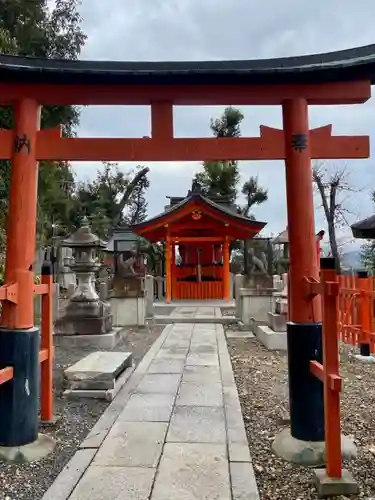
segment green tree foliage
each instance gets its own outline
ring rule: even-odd
[[[116,163],[104,163],[104,169],[97,172],[95,180],[78,183],[72,196],[73,200],[71,216],[71,223],[78,226],[83,216],[89,217],[93,232],[106,239],[115,225],[139,222],[147,217],[147,204],[145,198],[145,193],[150,184],[147,176],[149,169],[138,166],[135,172],[122,172]]]
[[[195,179],[201,184],[203,192],[208,195],[221,196],[227,198],[229,202],[234,202],[237,196],[237,187],[240,180],[239,170],[237,161],[221,161],[221,160],[203,162],[203,171],[196,174]],[[215,120],[211,120],[211,127],[214,137],[219,138],[233,138],[241,136],[240,125],[244,118],[243,114],[237,109],[229,107],[224,110],[223,116]]]
[[[238,193],[238,186],[240,182],[240,175],[238,162],[234,160],[224,161],[216,160],[218,161],[204,162],[202,171],[196,174],[195,179],[201,184],[203,193],[208,196],[222,196],[228,203],[235,204]],[[235,138],[241,136],[241,126],[244,116],[240,110],[231,107],[227,107],[221,117],[211,121],[210,126],[214,136],[217,138]],[[268,191],[260,186],[257,177],[251,177],[244,184],[241,189],[242,194],[245,196],[246,202],[245,206],[237,205],[237,212],[247,217],[254,218],[254,216],[251,212],[252,207],[268,200]],[[236,250],[236,257],[238,261],[242,260],[246,271],[247,265],[247,253],[249,246],[254,246],[257,242],[231,242],[231,250]]]
[[[372,241],[368,241],[361,246],[361,253],[360,255],[361,261],[366,270],[372,275],[375,275],[375,240],[370,240]]]
[[[146,174],[139,177],[132,190],[127,201],[128,207],[127,211],[126,220],[129,224],[136,224],[144,221],[147,217],[147,212],[148,204],[146,198],[146,192],[150,185],[150,182],[147,175],[148,169]],[[142,171],[141,167],[137,167],[138,173]]]
[[[251,208],[255,205],[261,204],[268,200],[268,190],[261,187],[258,182],[258,178],[251,176],[248,181],[245,182],[242,188],[242,194],[245,195],[246,201],[246,206],[242,210],[243,214],[247,217],[254,217],[250,213]]]
[[[48,9],[47,0],[0,0],[0,52],[13,55],[49,58],[77,59],[80,53],[86,37],[81,28],[81,19],[77,9],[81,0],[56,0],[53,10]],[[38,234],[42,243],[49,238],[52,228],[53,221],[59,220],[60,225],[69,225],[69,217],[72,207],[72,196],[74,176],[68,163],[55,163],[41,162],[39,166],[38,211]],[[72,136],[79,121],[79,109],[72,106],[51,106],[43,107],[41,119],[41,128],[47,128],[56,127],[62,125],[64,136]],[[0,161],[0,229],[4,233],[6,213],[8,203],[10,176],[10,161]],[[14,125],[12,108],[0,108],[0,128],[12,129]]]
[[[195,179],[201,184],[204,194],[208,195],[221,196],[226,199],[231,203],[235,203],[238,192],[238,186],[240,182],[240,176],[238,162],[234,160],[224,161],[216,160],[218,161],[204,162],[202,171],[196,174]],[[231,107],[227,107],[222,116],[214,120],[212,118],[210,126],[213,133],[216,138],[234,138],[242,136],[240,129],[244,116],[240,110]],[[246,205],[243,207],[238,207],[238,211],[246,216],[250,215],[251,207],[267,201],[268,197],[268,191],[260,186],[257,177],[250,177],[248,181],[244,183],[241,190],[246,199]]]

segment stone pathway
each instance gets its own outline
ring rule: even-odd
[[[211,323],[222,324],[231,323],[234,321],[234,317],[227,316],[223,316],[219,306],[188,306],[184,305],[182,306],[176,306],[170,314],[166,315],[161,314],[155,315],[155,319],[156,323],[162,324],[185,323]]]
[[[139,365],[134,373],[82,444],[80,449],[44,496],[43,500],[253,500],[259,499],[238,397],[222,325],[214,324],[169,324]]]

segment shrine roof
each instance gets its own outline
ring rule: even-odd
[[[243,233],[249,238],[249,232],[252,237],[263,229],[266,223],[253,220],[241,214],[235,213],[231,208],[213,201],[202,194],[199,184],[193,182],[193,187],[186,197],[178,203],[169,207],[162,213],[152,218],[131,227],[134,232],[147,238],[150,237],[151,231],[155,234],[161,234],[154,231],[159,228],[164,230],[164,226],[180,220],[183,216],[188,214],[190,209],[200,208],[206,214],[214,219],[219,220],[223,226],[233,224],[240,235],[238,239],[242,239]]]
[[[108,242],[106,248],[103,250],[106,252],[115,252],[115,243],[116,241],[117,250],[125,251],[129,251],[134,250],[137,246],[138,237],[127,225],[122,227],[117,227],[113,229],[112,235]]]
[[[327,53],[268,59],[166,62],[132,62],[44,59],[20,56],[0,55],[0,82],[71,84],[150,84],[163,85],[188,84],[207,84],[212,85],[227,84],[283,84],[349,81],[365,79],[375,83],[375,44]]]
[[[375,215],[372,216],[357,222],[352,225],[351,226],[352,231],[354,238],[367,239],[375,239]]]
[[[289,243],[288,228],[285,229],[285,230],[280,233],[272,240],[272,244],[284,244]]]

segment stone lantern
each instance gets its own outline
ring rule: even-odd
[[[99,271],[100,265],[98,259],[97,252],[106,247],[106,242],[102,241],[98,236],[92,233],[90,226],[86,217],[82,221],[81,227],[66,240],[62,241],[62,246],[71,248],[73,252],[73,256],[70,260],[69,265],[71,269],[76,275],[78,283],[76,288],[63,314],[56,323],[56,329],[55,334],[69,336],[76,335],[99,335],[108,334],[112,329],[112,317],[109,304],[100,299],[95,289],[95,272]]]

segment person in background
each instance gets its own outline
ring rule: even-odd
[[[316,242],[317,256],[318,266],[320,266],[320,261],[322,250],[321,246],[320,245],[321,241],[322,241],[325,234],[325,232],[323,229],[316,234]]]

